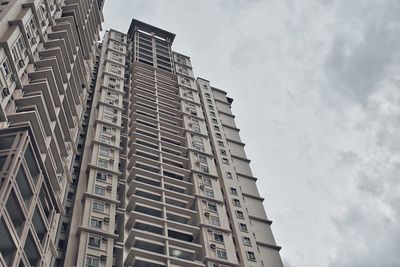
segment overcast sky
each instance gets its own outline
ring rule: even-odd
[[[233,99],[233,111],[250,159],[254,175],[259,178],[258,184],[269,218],[274,221],[272,229],[278,245],[282,246],[281,255],[286,266],[325,267],[375,267],[400,266],[400,134],[400,92],[399,88],[400,62],[400,2],[395,0],[378,1],[350,0],[291,1],[287,0],[204,0],[198,1],[106,0],[104,10],[105,18],[104,29],[113,28],[126,32],[133,17],[177,34],[173,47],[177,51],[191,56],[195,75],[210,80],[213,86],[226,90]]]

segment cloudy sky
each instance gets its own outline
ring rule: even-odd
[[[373,267],[400,266],[400,133],[400,2],[393,0],[378,1],[368,0],[297,0],[204,0],[198,1],[106,0],[104,29],[111,27],[126,32],[132,17],[177,33],[173,49],[191,57],[196,75],[210,80],[213,86],[224,89],[235,99],[233,109],[253,169],[269,216],[274,222],[272,228],[278,244],[282,246],[281,255],[286,266],[328,267]]]

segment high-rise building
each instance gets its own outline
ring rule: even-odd
[[[57,230],[62,216],[67,215],[71,208],[68,203],[68,189],[75,179],[71,169],[77,156],[81,136],[85,130],[84,120],[90,93],[90,81],[95,64],[101,23],[103,19],[101,12],[103,1],[89,0],[82,1],[70,0],[11,0],[0,2],[0,266],[50,266],[58,253],[56,241]]]
[[[106,32],[102,43],[97,77],[86,141],[81,159],[80,172],[65,257],[65,266],[131,266],[135,267],[152,266],[156,267],[167,266],[197,267],[202,266],[282,266],[279,251],[270,229],[271,222],[267,217],[253,176],[231,110],[232,99],[226,96],[226,92],[211,86],[208,80],[194,77],[189,57],[172,51],[171,47],[175,34],[133,19],[127,34],[112,30]]]
[[[209,81],[201,78],[195,79],[189,57],[171,50],[175,34],[133,19],[127,34],[114,30],[106,31],[102,43],[98,42],[101,23],[103,0],[15,1],[0,3],[0,83],[1,87],[0,130],[0,266],[133,267],[194,267],[263,266],[277,267],[283,265],[270,226],[272,222],[267,217],[252,173],[231,110],[232,99],[222,90],[211,86]]]

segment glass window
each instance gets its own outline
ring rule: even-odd
[[[104,212],[104,205],[105,207],[104,203],[94,201],[93,204],[93,210],[97,211]]]
[[[102,220],[97,218],[91,218],[90,225],[91,227],[98,228],[102,228]]]
[[[205,190],[205,195],[208,197],[214,198],[214,194],[212,190],[206,189]]]
[[[248,251],[246,251],[247,257],[248,260],[251,261],[256,261],[256,258],[254,252]]]
[[[95,194],[103,196],[105,196],[106,190],[105,188],[99,186],[95,186]]]
[[[86,266],[84,267],[98,267],[99,265],[99,259],[97,257],[91,256],[87,256],[86,259]]]
[[[211,178],[207,177],[204,177],[203,180],[205,185],[212,185],[212,181]]]
[[[251,241],[249,237],[243,237],[243,244],[247,246],[252,246],[251,243]]]
[[[96,180],[105,181],[107,180],[107,175],[106,173],[98,172],[96,174]]]
[[[208,209],[216,212],[217,211],[217,207],[216,203],[212,202],[208,202],[207,207]]]
[[[5,77],[7,78],[11,73],[10,65],[9,64],[8,59],[7,59],[3,61],[2,66],[2,71]]]
[[[101,146],[99,149],[99,153],[100,155],[109,156],[110,152],[110,149],[106,147]]]
[[[207,163],[207,157],[202,155],[199,155],[198,157],[200,162],[203,163]]]
[[[89,246],[93,247],[100,248],[101,240],[101,238],[100,237],[90,236],[89,235],[88,244]]]
[[[217,255],[217,257],[223,259],[227,259],[227,255],[226,250],[221,249],[217,249],[216,251]]]
[[[248,232],[247,225],[243,223],[239,223],[239,227],[242,232]]]
[[[100,158],[99,160],[98,158],[98,162],[99,166],[106,168],[108,167],[109,161],[109,160],[104,159]]]
[[[213,235],[214,240],[220,242],[224,242],[224,238],[222,233],[216,232],[214,232]]]
[[[236,217],[240,219],[244,219],[244,213],[242,211],[238,211],[237,209],[236,213]]]
[[[241,207],[240,200],[236,199],[233,199],[233,205],[239,207]]]
[[[232,187],[230,189],[230,193],[233,195],[238,195],[237,189]]]
[[[220,221],[218,217],[215,217],[211,216],[210,219],[211,224],[216,226],[220,226]]]
[[[233,175],[229,172],[226,172],[226,175],[228,179],[233,179],[232,176]]]

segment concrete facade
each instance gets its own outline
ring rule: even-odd
[[[128,34],[113,30],[106,31],[102,42],[98,43],[101,26],[103,1],[43,1],[13,1],[0,12],[0,83],[1,87],[0,132],[0,237],[0,262],[0,266],[51,266],[122,267],[169,266],[174,267],[283,266],[270,226],[272,222],[268,219],[245,153],[231,109],[232,99],[222,90],[214,87],[205,79],[195,78],[189,57],[172,51],[175,34],[133,19]]]

